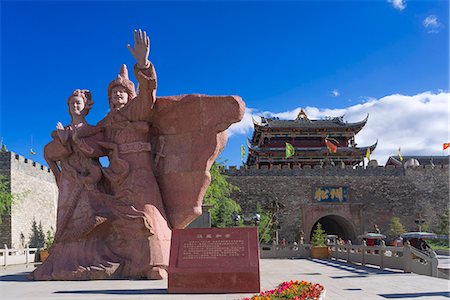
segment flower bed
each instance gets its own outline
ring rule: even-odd
[[[324,299],[325,290],[323,286],[320,284],[303,281],[294,281],[282,282],[279,286],[272,290],[264,291],[257,295],[255,295],[250,298],[244,298],[244,300],[279,300],[283,299],[304,300],[319,300]]]

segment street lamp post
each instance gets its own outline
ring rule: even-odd
[[[233,217],[234,226],[237,226],[235,227],[239,226],[241,218],[242,217],[238,214],[234,214]]]
[[[275,199],[266,207],[265,208],[270,210],[271,212],[271,216],[272,230],[273,238],[272,240],[275,245],[279,245],[279,231],[280,227],[279,223],[278,216],[280,209],[283,209],[285,206],[276,199]]]
[[[242,216],[238,214],[234,214],[233,217],[234,226],[239,226],[240,224],[241,219],[243,218],[243,221],[244,225],[249,225],[258,226],[260,222],[261,216],[256,212],[251,216],[245,215],[245,214]]]
[[[422,216],[421,212],[419,212],[419,218],[415,220],[415,223],[418,224],[419,232],[423,231],[422,230],[422,224],[424,224],[425,223],[425,219],[422,218],[427,216],[424,215]]]

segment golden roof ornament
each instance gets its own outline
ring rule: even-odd
[[[301,110],[297,116],[296,120],[309,121],[309,117],[308,119],[306,112],[302,109]]]

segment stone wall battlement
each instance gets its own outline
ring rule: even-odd
[[[32,176],[37,177],[46,181],[54,182],[54,178],[52,172],[48,167],[37,162],[35,162],[21,155],[17,154],[13,152],[8,152],[9,156],[10,164],[11,171],[16,170],[28,175]]]
[[[412,174],[420,173],[438,175],[436,176],[444,175],[448,176],[449,170],[449,165],[436,165],[433,167],[429,165],[410,167],[405,168],[401,166],[397,167],[391,166],[386,167],[382,166],[374,167],[360,167],[354,168],[349,166],[344,168],[340,166],[329,166],[312,168],[309,166],[300,167],[296,166],[292,169],[288,167],[281,167],[278,165],[273,166],[270,170],[266,165],[259,169],[255,166],[247,167],[242,166],[238,167],[234,166],[230,166],[224,170],[226,175],[233,176],[406,176]]]
[[[58,191],[53,174],[48,167],[13,152],[0,152],[0,174],[6,177],[10,183],[9,190],[12,194],[17,196],[13,202],[10,213],[3,217],[4,222],[0,226],[0,245],[6,244],[9,247],[24,247],[29,241],[32,234],[32,224],[34,220],[38,224],[42,224],[44,234],[50,229],[55,230]]]

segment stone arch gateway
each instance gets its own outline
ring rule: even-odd
[[[304,204],[302,207],[303,232],[305,233],[305,238],[306,242],[309,242],[314,229],[319,221],[322,225],[324,230],[329,234],[335,234],[342,238],[342,239],[355,241],[356,237],[364,232],[364,226],[362,220],[362,205],[357,203],[351,204],[330,204]]]
[[[337,215],[330,214],[325,216],[324,216],[317,220],[312,227],[310,232],[308,232],[309,236],[308,236],[310,241],[313,233],[316,228],[319,222],[322,226],[322,227],[327,234],[336,235],[341,238],[345,240],[354,240],[356,237],[355,228],[351,221],[348,220],[344,217]]]

